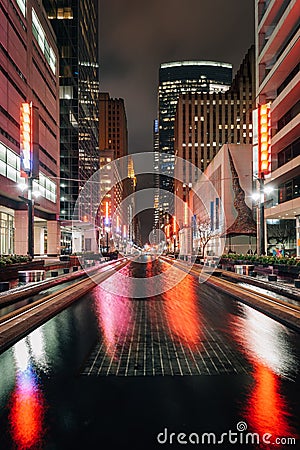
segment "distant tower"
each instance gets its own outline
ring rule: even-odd
[[[160,189],[166,190],[172,193],[174,188],[173,178],[174,174],[174,125],[176,109],[179,95],[190,92],[194,94],[202,92],[210,93],[217,92],[224,92],[229,89],[232,79],[232,64],[210,61],[183,61],[181,62],[173,62],[161,64],[159,74],[158,111],[159,137],[159,151],[171,155],[169,156],[160,158],[159,165],[160,169],[159,184]],[[172,211],[172,206],[166,196],[160,195],[160,208],[164,214]]]
[[[247,53],[240,66],[229,89],[225,92],[204,93],[191,93],[180,94],[176,110],[174,135],[175,139],[175,154],[181,158],[190,162],[203,172],[224,143],[241,144],[252,144],[252,112],[254,104],[255,84],[255,57],[254,46],[252,46]],[[186,178],[185,183],[195,183],[194,179]]]
[[[120,98],[115,99],[110,97],[109,93],[100,93],[99,102],[99,150],[100,168],[104,167],[109,168],[111,162],[128,154],[128,140],[127,121],[124,100]],[[106,202],[109,202],[109,216],[112,218],[116,210],[121,203],[123,198],[124,184],[120,181],[113,186],[110,186],[113,180],[117,180],[119,176],[117,172],[117,166],[115,166],[115,173],[110,175],[109,170],[103,171],[100,180],[100,189],[101,199],[107,187],[111,187],[111,190],[106,196],[101,205],[101,216],[104,217],[106,213]]]
[[[98,115],[99,73],[98,42],[98,0],[92,0],[87,8],[84,0],[76,0],[71,2],[67,0],[41,0],[55,33],[60,56],[59,65],[59,74],[60,90],[59,94],[60,110],[60,158],[61,194],[60,217],[65,220],[72,220],[74,208],[79,192],[86,182],[99,167],[98,146]]]
[[[180,158],[191,163],[191,165],[183,163],[178,169],[183,178],[182,182],[175,180],[175,196],[185,202],[187,198],[187,189],[189,185],[194,186],[198,179],[199,169],[204,172],[207,167],[224,144],[252,144],[252,111],[255,104],[254,98],[255,88],[255,57],[254,46],[252,46],[245,56],[233,80],[229,90],[225,92],[180,94],[177,106],[175,120],[175,154]],[[180,211],[179,203],[176,203],[176,211]],[[193,171],[193,166],[197,167],[197,171]]]

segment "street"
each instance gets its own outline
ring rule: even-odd
[[[123,287],[119,285],[119,296],[110,292],[112,284],[116,290],[114,276],[110,277],[68,308],[31,333],[0,356],[1,372],[1,448],[86,449],[142,448],[179,447],[185,439],[192,448],[198,443],[204,448],[215,443],[224,448],[274,448],[284,448],[288,438],[298,439],[299,396],[296,379],[299,368],[299,334],[248,306],[220,293],[206,284],[199,284],[197,277],[189,274],[178,284],[167,290],[172,281],[165,275],[162,281],[165,291],[158,296],[135,298],[123,296]],[[153,260],[145,255],[142,262],[132,262],[121,270],[131,284],[133,277],[144,278],[166,273],[167,264],[161,260]],[[251,435],[246,442],[247,431]]]

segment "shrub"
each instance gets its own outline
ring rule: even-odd
[[[32,259],[28,256],[24,255],[11,255],[7,256],[1,256],[0,261],[0,267],[5,267],[5,266],[17,263],[26,262],[30,261]]]
[[[273,264],[282,265],[293,265],[300,266],[300,261],[292,257],[293,258],[283,257],[277,257],[269,255],[270,256],[264,255],[251,255],[231,254],[225,254],[227,255],[222,255],[221,259],[228,261],[232,261],[233,262],[239,260],[244,261],[255,262],[259,264],[264,264],[275,265]]]

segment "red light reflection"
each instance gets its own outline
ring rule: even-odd
[[[233,338],[240,344],[246,357],[252,366],[251,374],[255,380],[248,395],[247,403],[244,409],[243,414],[252,432],[258,433],[261,437],[267,433],[272,435],[270,442],[274,443],[276,438],[285,437],[297,437],[289,422],[288,406],[284,397],[280,392],[281,386],[281,379],[277,373],[284,373],[286,361],[281,353],[280,330],[280,325],[249,307],[242,306],[244,313],[244,317],[232,316],[230,330]],[[277,444],[275,448],[280,448]]]
[[[182,344],[186,344],[192,348],[196,346],[201,342],[203,334],[203,330],[201,330],[202,318],[197,303],[197,296],[194,287],[192,277],[186,277],[181,283],[174,288],[164,293],[164,309],[171,332],[177,337]]]
[[[39,389],[35,374],[30,367],[25,371],[21,371],[17,376],[17,381],[15,389],[12,395],[11,402],[10,421],[12,432],[12,437],[18,449],[22,450],[34,448],[41,448],[42,439],[44,434],[44,430],[43,423],[45,406],[43,397]]]
[[[254,366],[254,371],[253,375],[255,380],[249,399],[246,410],[246,415],[248,423],[253,431],[257,433],[261,436],[266,433],[270,433],[272,436],[271,440],[274,441],[278,437],[295,436],[288,423],[287,417],[286,404],[280,393],[279,377],[267,367],[260,363],[256,363]]]
[[[105,343],[108,353],[112,356],[115,352],[117,343],[123,343],[126,337],[126,333],[131,317],[130,303],[122,297],[118,297],[113,294],[111,294],[103,289],[99,288],[97,292],[96,303],[95,301],[97,319],[100,328],[103,333]]]

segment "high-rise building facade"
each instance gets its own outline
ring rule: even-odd
[[[119,163],[111,165],[110,162],[128,155],[128,139],[127,120],[124,100],[119,98],[115,99],[110,97],[109,93],[100,93],[99,100],[99,144],[100,170],[105,166],[105,170],[101,170],[100,184],[101,206],[100,206],[102,221],[106,220],[112,223],[112,219],[124,196],[124,182],[120,179],[120,174],[127,172],[127,168],[122,167],[118,167]],[[107,207],[109,214],[109,220],[107,217]],[[114,170],[114,172],[110,174],[110,170]],[[123,164],[122,160],[120,163]]]
[[[209,93],[216,92],[224,92],[229,89],[232,79],[232,64],[207,61],[185,61],[181,62],[173,62],[161,64],[159,72],[158,110],[159,124],[159,150],[166,153],[174,154],[174,123],[177,103],[179,95],[188,92],[194,93],[205,92]]]
[[[20,165],[20,105],[25,102],[32,103],[33,108],[38,108],[38,141],[34,144],[38,148],[39,170],[36,178],[33,182],[34,206],[34,254],[42,254],[57,255],[59,251],[59,228],[58,221],[59,187],[58,183],[59,171],[59,111],[58,52],[54,34],[45,12],[37,0],[18,0],[14,2],[2,2],[0,12],[0,87],[0,231],[0,254],[28,254],[28,214],[25,199],[28,195],[27,190],[28,184],[27,179],[21,176]],[[37,194],[39,198],[35,201]]]
[[[179,157],[189,161],[203,172],[219,150],[225,143],[244,144],[252,143],[252,114],[255,92],[255,58],[253,45],[247,53],[230,87],[226,92],[202,93],[191,93],[180,94],[177,105],[175,120],[174,144],[175,154]],[[187,175],[186,183],[195,182]]]
[[[105,149],[113,150],[115,159],[119,158],[128,154],[128,140],[127,121],[124,100],[120,98],[116,99],[110,97],[109,93],[100,93],[99,102],[99,150],[100,152]]]
[[[231,84],[230,89],[225,92],[210,93],[196,93],[180,94],[177,106],[175,121],[175,154],[184,160],[183,164],[179,163],[175,169],[175,175],[179,175],[182,181],[175,180],[175,193],[177,198],[184,202],[187,200],[189,186],[194,186],[198,180],[200,172],[204,172],[224,144],[252,144],[252,111],[255,104],[254,96],[255,90],[255,50],[253,45],[247,53]],[[176,204],[176,217],[177,215],[180,228],[183,223],[179,200]],[[252,155],[248,155],[250,164]],[[185,164],[187,160],[190,164]]]
[[[273,192],[265,198],[265,217],[269,227],[275,223],[280,226],[284,226],[286,220],[292,220],[295,225],[295,233],[286,246],[285,251],[300,257],[300,116],[300,0],[282,0],[274,2],[260,0],[256,0],[255,4],[256,48],[256,81],[257,89],[256,94],[257,106],[270,103],[271,139],[271,172],[265,181],[266,187],[273,187]]]
[[[87,2],[83,0],[62,1],[54,0],[42,0],[56,35],[57,44],[59,49],[59,76],[60,88],[59,92],[60,104],[60,134],[61,194],[60,216],[62,220],[77,219],[73,215],[76,202],[80,190],[86,182],[99,167],[98,131],[99,109],[98,101],[99,91],[98,34],[98,0]]]
[[[159,72],[158,108],[159,140],[159,151],[169,155],[160,158],[159,166],[160,170],[159,183],[159,188],[173,193],[174,187],[173,179],[174,173],[174,126],[176,109],[179,95],[190,92],[194,94],[202,92],[210,93],[215,92],[224,92],[229,89],[232,79],[232,64],[210,61],[184,61],[180,62],[173,62],[161,64]],[[159,201],[160,215],[167,213],[172,207],[170,203],[170,196],[164,195],[161,190]]]

